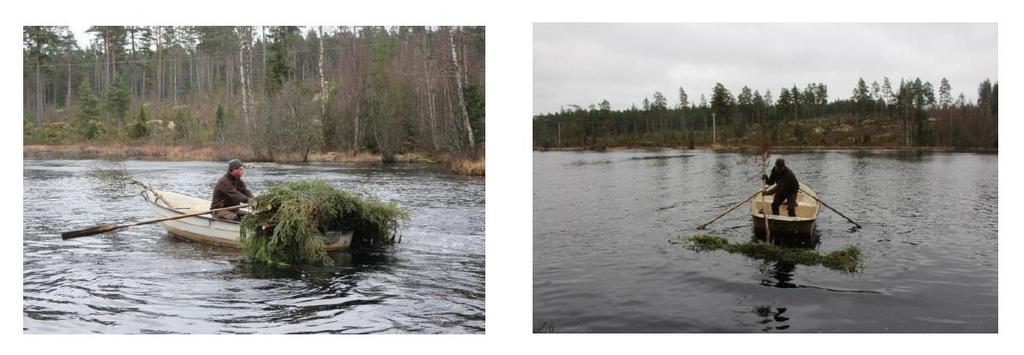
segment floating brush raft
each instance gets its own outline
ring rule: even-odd
[[[721,250],[731,253],[738,253],[756,259],[811,266],[820,265],[830,269],[847,272],[856,272],[863,270],[863,263],[860,250],[857,246],[849,246],[843,249],[825,254],[821,254],[813,250],[783,247],[764,242],[754,242],[735,244],[730,243],[726,238],[707,235],[697,235],[688,237],[675,237],[669,240],[671,243],[686,245],[689,249],[699,252]]]
[[[266,194],[256,197],[253,207],[254,213],[244,218],[241,224],[241,245],[250,258],[263,263],[288,265],[305,264],[330,265],[332,261],[323,247],[327,240],[324,233],[334,230],[353,230],[352,249],[358,251],[383,247],[394,243],[401,221],[408,220],[409,214],[394,203],[382,201],[375,197],[343,192],[319,180],[286,184],[271,188]]]

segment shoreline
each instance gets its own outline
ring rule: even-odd
[[[310,153],[304,161],[300,154],[283,154],[272,159],[257,159],[255,153],[246,146],[189,145],[163,146],[149,144],[141,145],[129,145],[118,143],[112,144],[63,145],[23,145],[22,157],[47,158],[85,158],[89,159],[175,161],[199,160],[212,161],[225,161],[236,158],[249,162],[297,163],[322,162],[364,164],[385,164],[380,154],[340,152],[330,152]],[[425,153],[413,153],[395,155],[394,163],[416,163],[440,165],[457,174],[475,176],[484,176],[485,172],[484,155],[474,159],[446,155],[440,156],[431,156]]]
[[[828,145],[779,145],[770,147],[774,151],[827,150],[864,151],[915,151],[998,154],[998,148],[937,146],[870,146],[852,145],[848,146]],[[534,147],[533,152],[559,151],[564,152],[579,152],[590,151],[594,152],[636,150],[641,149],[671,149],[690,150],[688,145],[682,144],[680,145],[630,145],[599,147],[584,146],[566,147],[552,147],[548,148]],[[732,151],[761,151],[761,145],[722,145],[695,145],[693,150]]]

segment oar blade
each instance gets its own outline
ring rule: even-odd
[[[62,233],[61,236],[63,240],[67,240],[82,237],[105,233],[115,230],[118,226],[108,224],[81,230],[71,231]]]

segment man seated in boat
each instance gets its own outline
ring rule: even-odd
[[[786,202],[788,210],[788,215],[795,218],[797,192],[799,191],[799,183],[793,172],[785,165],[785,161],[780,158],[776,160],[774,168],[772,169],[771,176],[763,175],[762,178],[767,185],[776,184],[775,188],[765,191],[764,194],[767,195],[774,193],[774,198],[771,206],[773,215],[779,215],[779,206]]]
[[[217,182],[214,189],[212,201],[210,209],[213,209],[236,206],[242,203],[248,203],[253,198],[253,194],[249,191],[246,185],[241,179],[245,172],[245,165],[238,159],[233,159],[228,162],[228,171]],[[248,212],[238,209],[234,210],[220,211],[214,213],[214,217],[229,220],[240,221]]]

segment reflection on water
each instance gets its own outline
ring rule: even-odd
[[[135,190],[115,188],[90,176],[90,170],[104,162],[92,161],[26,159],[24,166],[24,328],[27,333],[367,333],[379,332],[422,333],[482,333],[484,326],[484,181],[452,176],[428,167],[405,164],[385,167],[324,164],[259,164],[246,175],[247,184],[258,194],[274,184],[305,179],[320,179],[344,189],[370,192],[409,209],[413,217],[402,230],[403,242],[386,252],[370,255],[354,255],[344,252],[332,253],[336,265],[284,270],[246,262],[240,251],[175,239],[157,225],[138,226],[99,236],[61,241],[60,232],[106,223],[153,218]],[[126,162],[129,173],[155,187],[207,198],[223,166],[219,163],[193,162]]]
[[[814,189],[822,200],[864,226],[858,230],[833,212],[823,208],[817,222],[817,237],[792,245],[827,253],[853,244],[860,248],[866,264],[862,273],[848,274],[824,268],[762,261],[723,252],[697,253],[665,241],[671,237],[699,234],[696,228],[752,193],[759,185],[761,156],[749,153],[669,150],[636,150],[600,152],[534,152],[534,331],[555,332],[996,332],[998,323],[997,264],[998,172],[996,155],[891,151],[832,151],[782,152],[770,158],[784,157],[801,181]],[[751,219],[744,206],[710,226],[707,232],[740,243],[752,240]]]

